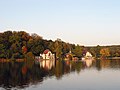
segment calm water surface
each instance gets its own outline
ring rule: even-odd
[[[120,90],[120,60],[97,60],[93,61],[79,62],[74,62],[66,61],[68,62],[62,61],[57,61],[56,63],[53,61],[43,61],[39,63],[29,62],[19,63],[15,62],[7,63],[0,63],[0,89],[3,90],[10,89],[14,90],[18,89],[27,90]]]

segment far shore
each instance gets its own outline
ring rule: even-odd
[[[107,59],[120,59],[120,57],[110,57]]]
[[[120,57],[105,57],[107,58],[103,58],[103,59],[108,60],[120,60]],[[101,60],[102,60],[102,58],[95,58]]]
[[[13,61],[18,62],[23,62],[27,60],[23,58],[24,59],[14,59],[16,60],[9,59],[5,59],[1,58],[0,61],[0,63],[5,63]],[[120,60],[120,57],[109,57],[104,60]],[[96,58],[99,59],[101,60],[101,58]]]

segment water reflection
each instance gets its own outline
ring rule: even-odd
[[[99,71],[103,69],[119,69],[120,67],[120,60],[96,60],[96,67]]]
[[[93,63],[93,60],[91,59],[87,59],[83,61],[83,62],[86,67],[91,67]]]
[[[30,85],[34,85],[39,84],[44,81],[44,77],[48,78],[52,76],[56,77],[58,80],[62,78],[65,74],[70,74],[72,72],[82,73],[81,70],[85,70],[87,68],[91,68],[89,67],[95,68],[99,71],[103,69],[116,69],[120,68],[120,60],[103,60],[87,61],[84,62],[80,61],[76,62],[72,61],[59,61],[59,60],[55,62],[56,61],[50,60],[52,61],[41,61],[40,63],[36,64],[32,61],[26,62],[14,62],[4,63],[0,63],[0,87],[7,89],[10,88],[15,88],[19,89],[29,87]]]
[[[49,70],[53,68],[51,67],[55,67],[55,60],[41,60],[40,62],[39,60],[40,68],[45,68],[43,69]]]

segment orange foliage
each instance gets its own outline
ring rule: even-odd
[[[25,53],[27,52],[27,47],[25,46],[22,47],[22,52]]]

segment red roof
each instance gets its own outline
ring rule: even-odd
[[[51,50],[47,49],[42,53],[44,54],[46,54]]]

